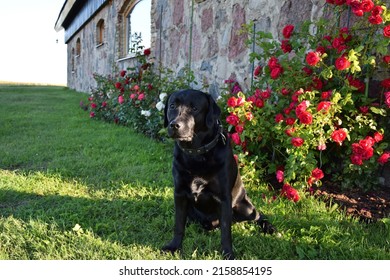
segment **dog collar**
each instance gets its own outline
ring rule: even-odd
[[[226,142],[226,137],[223,133],[223,128],[221,123],[218,119],[217,124],[219,125],[218,132],[214,139],[209,143],[196,149],[191,149],[182,147],[178,141],[177,142],[178,146],[184,153],[195,156],[204,154],[208,152],[216,146],[220,138],[221,138],[225,146]]]

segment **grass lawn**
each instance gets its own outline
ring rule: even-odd
[[[134,132],[127,128],[90,119],[87,113],[80,109],[79,102],[87,100],[87,96],[62,87],[0,85],[0,259],[220,259],[220,230],[205,232],[196,224],[188,225],[182,253],[173,256],[161,253],[159,249],[172,238],[173,220],[173,193],[171,173],[171,157],[172,143],[158,143]],[[233,244],[237,259],[390,259],[390,226],[384,222],[365,224],[347,216],[338,210],[337,205],[327,207],[325,203],[309,196],[296,203],[280,199],[272,200],[273,193],[264,186],[246,186],[255,205],[268,215],[280,232],[278,236],[265,236],[251,223],[234,224],[233,229]]]

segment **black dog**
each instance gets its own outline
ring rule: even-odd
[[[221,111],[211,96],[197,90],[183,90],[173,93],[167,100],[165,108],[165,125],[168,129],[168,135],[175,140],[174,156],[172,169],[175,188],[174,194],[175,210],[175,219],[174,236],[171,242],[162,248],[163,250],[173,252],[181,248],[187,217],[191,220],[199,222],[207,230],[221,226],[221,243],[224,257],[228,259],[234,259],[232,247],[231,226],[232,222],[236,222],[249,220],[257,222],[265,233],[272,233],[276,230],[265,218],[261,213],[257,211],[246,194],[227,135],[223,130],[219,119]]]

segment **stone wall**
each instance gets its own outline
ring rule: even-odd
[[[96,86],[95,80],[93,78],[93,74],[96,73],[107,75],[112,73],[112,69],[116,62],[115,51],[116,16],[117,12],[115,5],[109,3],[105,8],[99,11],[79,32],[75,34],[67,44],[68,54],[68,58],[67,81],[68,87],[84,92],[90,92],[90,89]],[[103,19],[105,24],[104,31],[104,41],[101,45],[97,43],[96,28],[99,20]],[[79,56],[76,52],[77,47],[76,43],[77,39],[80,39],[81,50]]]
[[[156,2],[152,16],[155,26],[156,43],[154,47],[156,57],[161,59],[160,64],[175,70],[179,72],[182,68],[191,63],[191,68],[195,73],[199,87],[207,84],[209,92],[215,96],[219,94],[220,88],[224,86],[224,80],[234,77],[245,89],[250,86],[252,67],[249,61],[250,48],[245,45],[246,36],[239,34],[242,24],[248,23],[252,20],[256,20],[256,30],[266,31],[278,35],[282,27],[287,24],[295,24],[303,18],[315,19],[321,16],[322,7],[325,1],[315,0],[308,1],[292,0],[269,1],[265,0],[195,0],[192,6],[192,0],[160,0]]]
[[[156,64],[172,69],[178,73],[187,65],[191,64],[191,68],[194,72],[198,83],[197,88],[207,85],[209,92],[216,96],[224,85],[224,79],[235,78],[245,88],[249,88],[252,69],[249,60],[250,49],[245,44],[246,36],[238,34],[242,24],[256,19],[256,29],[269,32],[278,35],[282,27],[287,24],[294,24],[304,18],[314,19],[320,16],[325,0],[281,0],[277,1],[255,0],[152,0],[152,33],[151,48],[156,60]],[[68,86],[79,91],[89,92],[91,87],[95,87],[94,73],[106,75],[112,74],[114,65],[121,69],[125,69],[132,63],[132,59],[124,59],[121,50],[123,43],[122,17],[121,12],[124,6],[134,0],[111,0],[77,33],[68,41]],[[105,39],[103,44],[97,46],[96,39],[96,25],[101,18],[105,20]],[[81,52],[79,56],[75,54],[77,37],[81,42]]]

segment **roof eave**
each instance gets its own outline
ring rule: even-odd
[[[66,0],[61,10],[54,27],[55,31],[59,32],[60,31],[63,29],[63,24],[66,19],[68,16],[73,6],[77,0]]]

